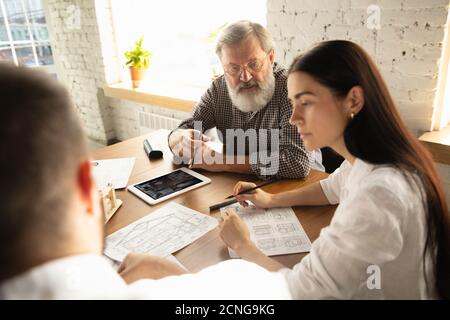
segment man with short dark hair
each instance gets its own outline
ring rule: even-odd
[[[129,255],[120,268],[121,277],[102,256],[104,237],[103,223],[104,218],[100,208],[98,193],[91,174],[91,165],[82,128],[73,106],[65,89],[47,75],[38,71],[0,63],[0,193],[2,198],[0,205],[0,299],[64,299],[87,298],[147,298],[151,299],[224,298],[278,298],[289,297],[288,289],[281,275],[269,273],[258,266],[236,261],[225,262],[203,270],[198,273],[155,280],[145,279],[132,284],[126,284],[144,276],[156,279],[186,272],[178,266],[161,258],[135,254]],[[274,291],[259,292],[258,283],[278,288]],[[242,284],[236,296],[235,290]],[[235,276],[240,273],[244,278]]]

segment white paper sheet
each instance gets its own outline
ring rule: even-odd
[[[162,257],[176,264],[186,271],[189,272],[189,271],[176,257],[171,254],[168,255],[163,257]],[[121,261],[117,261],[113,259],[106,255],[103,256],[106,258],[113,268],[113,269],[117,271],[121,263]]]
[[[93,174],[98,190],[102,190],[106,187],[108,183],[112,183],[114,189],[120,189],[126,187],[132,170],[135,162],[135,157],[131,158],[123,158],[102,160],[98,160],[92,161],[93,169]]]
[[[223,143],[222,143],[219,141],[208,141],[204,143],[206,144],[204,145],[208,146],[211,150],[213,150],[218,153],[223,154],[224,152],[223,147]]]
[[[249,229],[251,238],[260,250],[269,256],[307,252],[311,250],[311,243],[303,228],[297,218],[292,208],[256,209],[254,205],[244,208],[238,204],[234,204],[220,209],[222,214],[228,208],[235,208],[237,212],[247,225]],[[229,249],[230,257],[235,258],[240,257],[231,249]]]
[[[104,254],[113,259],[121,262],[129,252],[139,252],[164,257],[175,252],[188,245],[216,227],[218,223],[216,219],[204,214],[195,211],[174,202],[171,202],[165,206],[149,214],[129,225],[115,232],[106,238],[106,243]]]

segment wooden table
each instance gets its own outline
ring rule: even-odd
[[[142,217],[165,205],[170,201],[174,201],[187,207],[205,214],[209,214],[209,206],[222,201],[232,193],[233,186],[239,181],[258,181],[257,177],[250,175],[223,173],[215,173],[203,171],[201,173],[210,178],[212,183],[153,206],[149,205],[124,189],[116,192],[118,198],[123,201],[123,205],[106,225],[106,234],[108,235]],[[168,130],[160,130],[153,133],[141,136],[97,150],[92,157],[97,160],[127,157],[136,157],[136,161],[128,183],[129,185],[178,168],[172,162],[172,155],[167,145]],[[191,271],[195,272],[221,261],[229,259],[227,248],[220,238],[216,228],[193,243],[174,254],[177,259]],[[321,229],[329,224],[334,213],[335,206],[322,206],[320,207],[294,207],[295,213],[312,242],[317,238]],[[263,190],[275,193],[300,187],[325,178],[327,174],[313,170],[305,180],[286,180],[264,187]],[[158,141],[163,149],[164,159],[152,160],[148,159],[143,149],[143,138],[151,138],[151,141]],[[284,265],[291,267],[301,260],[306,254],[292,254],[273,257]],[[219,211],[215,211],[210,216],[219,217]]]

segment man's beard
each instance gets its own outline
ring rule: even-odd
[[[264,81],[257,81],[253,79],[247,82],[241,82],[233,89],[226,76],[225,78],[229,95],[233,103],[240,111],[245,112],[253,112],[258,111],[265,107],[269,102],[272,98],[275,90],[275,79],[272,68],[268,68],[268,72]],[[244,93],[240,92],[242,88],[249,88],[254,86],[256,87],[256,92],[248,93]]]

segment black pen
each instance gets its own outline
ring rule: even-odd
[[[209,207],[209,211],[213,211],[229,205],[233,204],[237,202],[237,199],[235,198],[221,202]]]
[[[227,197],[225,201],[221,202],[209,207],[209,211],[213,211],[221,208],[235,203],[238,202],[234,195],[230,195],[232,196]],[[241,191],[238,195],[251,193],[255,193],[252,191],[254,191],[259,188],[275,182],[279,180],[270,180],[268,181],[263,183],[255,187]]]
[[[244,190],[238,193],[237,195],[240,195],[248,193],[264,186],[268,185],[277,181],[279,180],[270,180],[261,184],[249,189]],[[233,195],[231,195],[224,199],[229,199],[236,196]]]

